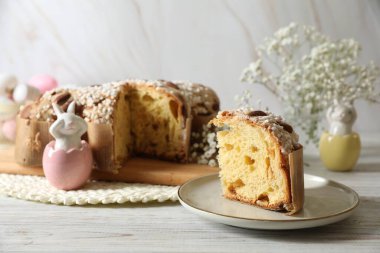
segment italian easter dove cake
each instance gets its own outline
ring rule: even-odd
[[[65,111],[70,103],[75,102],[76,114],[86,120],[88,131],[82,138],[88,142],[93,154],[95,169],[116,173],[131,156],[143,156],[178,162],[187,162],[189,158],[189,152],[191,140],[191,131],[200,131],[203,125],[213,118],[219,110],[219,100],[215,92],[206,86],[185,81],[141,80],[127,80],[77,88],[58,88],[47,92],[37,100],[24,106],[20,111],[17,118],[17,129],[15,158],[18,163],[25,166],[41,166],[44,147],[53,139],[48,130],[57,117],[51,104],[56,104]]]
[[[220,169],[220,179],[224,197],[250,204],[267,209],[287,212],[292,215],[302,208],[304,199],[302,147],[298,142],[298,136],[290,125],[286,123],[283,119],[268,112],[244,110],[220,111],[216,118],[210,122],[222,129],[216,134],[219,148],[218,160]]]

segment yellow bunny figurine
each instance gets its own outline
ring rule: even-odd
[[[334,102],[334,106],[330,107],[327,112],[327,118],[330,125],[329,132],[324,132],[320,139],[319,147],[321,160],[327,169],[335,171],[348,171],[354,168],[360,155],[361,145],[359,135],[352,131],[352,126],[357,117],[355,109],[352,103],[342,103]]]

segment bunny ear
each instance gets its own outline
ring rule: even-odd
[[[55,114],[58,116],[63,113],[63,112],[59,105],[55,103],[52,104]]]
[[[75,101],[74,101],[70,103],[67,110],[68,113],[72,113],[75,114]]]

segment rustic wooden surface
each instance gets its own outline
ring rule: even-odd
[[[331,172],[323,169],[317,159],[305,158],[310,165],[304,169],[306,173],[318,175],[338,181],[351,187],[358,192],[361,198],[361,203],[357,212],[351,217],[339,223],[324,227],[295,231],[258,231],[237,228],[214,223],[204,220],[182,208],[178,203],[112,205],[85,207],[77,207],[59,206],[35,203],[0,196],[0,252],[21,251],[49,252],[54,251],[92,252],[96,251],[119,252],[251,252],[307,252],[380,252],[380,146],[374,146],[370,148],[364,148],[357,168],[352,172],[345,173]]]
[[[97,180],[118,181],[133,183],[162,184],[160,185],[180,185],[189,180],[204,175],[212,174],[219,171],[217,168],[198,164],[182,164],[151,159],[133,158],[126,162],[125,168],[120,169],[119,173],[115,174],[108,172],[93,170],[92,174],[92,178]],[[42,168],[21,166],[14,161],[14,146],[0,148],[0,173],[44,176]]]

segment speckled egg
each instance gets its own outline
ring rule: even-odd
[[[11,119],[4,122],[3,123],[1,129],[3,135],[6,139],[10,141],[14,141],[16,137],[16,121],[15,119]]]
[[[36,75],[31,78],[27,83],[32,86],[40,90],[41,93],[51,90],[57,87],[58,85],[57,80],[52,77],[48,75],[44,74],[40,74],[42,75]]]

